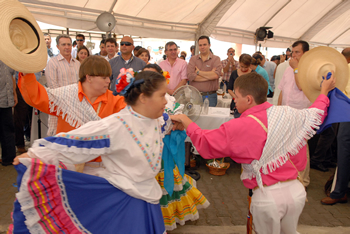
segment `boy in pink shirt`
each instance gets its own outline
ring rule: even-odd
[[[242,165],[243,170],[241,178],[246,187],[253,190],[251,209],[256,233],[296,233],[297,223],[305,203],[306,193],[303,185],[297,180],[298,172],[304,169],[306,165],[306,140],[316,133],[314,129],[320,125],[327,114],[327,109],[329,105],[328,92],[335,87],[335,78],[323,81],[320,95],[310,108],[299,110],[286,106],[273,106],[266,101],[267,83],[264,78],[256,73],[249,73],[238,78],[234,85],[236,108],[242,114],[240,118],[231,120],[221,125],[219,129],[209,130],[202,130],[185,115],[176,115],[171,117],[173,121],[182,123],[198,152],[204,159],[221,158],[223,153]]]

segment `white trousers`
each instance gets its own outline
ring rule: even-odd
[[[299,217],[305,204],[306,194],[304,186],[297,180],[279,183],[266,187],[264,187],[265,191],[264,193],[259,189],[254,190],[251,203],[251,208],[250,208],[253,218],[254,229],[257,234],[296,234],[296,232]]]

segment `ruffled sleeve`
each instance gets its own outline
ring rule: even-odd
[[[110,153],[110,137],[107,119],[99,121],[93,121],[89,122],[78,129],[65,133],[60,133],[54,136],[41,139],[35,141],[32,148],[29,149],[28,153],[30,157],[36,158],[40,158],[43,162],[56,165],[61,161],[64,163],[78,164],[90,161],[101,155]]]

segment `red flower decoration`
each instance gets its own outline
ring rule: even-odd
[[[116,89],[119,94],[128,84],[129,84],[126,79],[126,75],[125,75],[121,76],[121,77],[118,84],[116,85]]]

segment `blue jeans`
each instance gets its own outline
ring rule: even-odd
[[[207,95],[208,97],[209,103],[209,107],[216,107],[217,103],[217,94],[215,93],[211,94],[208,94],[202,95],[203,103],[206,97]],[[206,92],[202,92],[202,94],[204,93]]]

